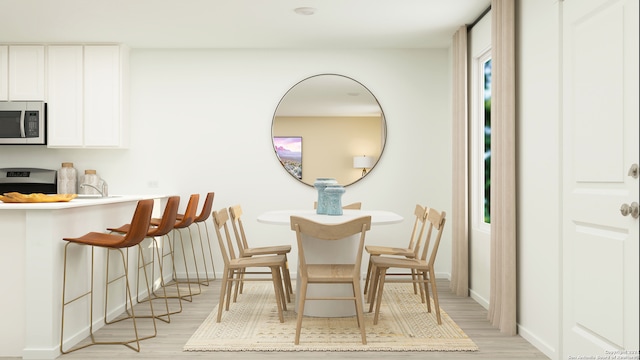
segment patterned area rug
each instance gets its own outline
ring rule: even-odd
[[[299,345],[294,345],[296,314],[293,310],[295,298],[287,307],[284,324],[279,322],[273,289],[270,283],[254,282],[245,284],[244,294],[238,296],[238,301],[231,304],[229,311],[224,311],[221,323],[216,323],[217,306],[192,336],[184,347],[184,351],[442,351],[478,351],[477,346],[457,325],[445,312],[441,310],[442,325],[437,325],[435,312],[427,313],[426,304],[421,304],[419,295],[415,295],[411,286],[406,284],[386,284],[378,325],[373,325],[373,312],[368,314],[368,304],[365,304],[365,324],[367,335],[367,345],[362,344],[355,316],[343,318],[326,318],[304,317]]]

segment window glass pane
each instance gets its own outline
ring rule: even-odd
[[[491,201],[490,203],[491,167],[491,74],[491,58],[485,62],[483,67],[484,69],[484,222],[488,224],[490,223],[490,209]]]

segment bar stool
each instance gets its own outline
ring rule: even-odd
[[[217,279],[215,272],[215,267],[210,238],[206,224],[206,220],[210,217],[215,194],[214,192],[209,192],[206,196],[200,213],[195,217],[193,223],[196,224],[200,241],[200,246],[202,253],[203,262],[205,271],[205,279],[201,283],[202,285],[209,286],[209,280]],[[209,252],[213,273],[213,278],[210,278],[206,262],[203,241],[202,232],[200,229],[200,224],[203,225],[205,230]],[[178,214],[176,219],[181,219],[185,214]]]
[[[123,235],[91,232],[77,238],[63,238],[66,242],[64,253],[63,276],[61,333],[60,351],[64,354],[94,345],[124,345],[139,353],[140,349],[140,341],[157,336],[155,317],[153,317],[153,334],[143,337],[139,336],[129,282],[127,259],[122,250],[134,246],[138,246],[139,255],[144,263],[144,255],[140,246],[141,241],[145,238],[149,227],[153,206],[153,199],[139,201],[131,221],[130,231]],[[108,324],[125,319],[132,319],[135,338],[119,341],[97,341],[93,331],[93,299],[95,251],[96,247],[107,249],[107,255],[112,250],[117,250],[120,254],[123,265],[124,275],[119,277],[125,279],[126,296],[128,300],[131,313],[126,318],[110,322],[107,321],[107,310],[106,305],[104,321]],[[67,264],[68,248],[72,244],[91,246],[91,281],[90,290],[68,301],[66,300]],[[64,350],[63,346],[65,318],[65,306],[89,295],[90,301],[90,312],[89,327],[91,343]],[[107,280],[105,286],[108,297],[109,284],[116,280],[109,280],[109,263],[107,260],[106,271]],[[148,278],[145,270],[145,281],[149,290]],[[151,313],[153,316],[153,304],[149,301]]]
[[[151,265],[152,267],[152,281],[155,281],[155,258],[160,259],[160,247],[158,243],[157,236],[162,239],[162,246],[164,246],[164,236],[168,237],[169,232],[172,230],[176,222],[180,199],[180,196],[169,196],[162,217],[158,226],[151,225],[148,230],[146,236],[152,240],[151,247],[156,250],[151,252],[151,258],[148,262],[144,262],[138,265],[138,277],[141,269],[145,269]],[[138,303],[160,299],[165,299],[165,304],[166,312],[162,314],[156,314],[155,317],[160,320],[170,323],[170,315],[182,312],[182,303],[180,297],[179,287],[177,283],[174,283],[178,296],[167,296],[166,287],[168,286],[164,280],[164,273],[162,263],[158,259],[158,265],[160,276],[160,289],[164,292],[160,295],[156,294],[156,289],[152,288],[145,299],[139,300],[140,290],[138,286],[136,299]],[[132,224],[126,224],[116,228],[107,228],[110,232],[125,233],[129,232]],[[168,300],[170,298],[178,298],[179,310],[170,311]],[[175,265],[172,259],[172,263],[175,271]],[[137,315],[140,317],[149,317]]]
[[[201,293],[201,285],[193,240],[190,229],[190,226],[193,222],[196,216],[197,205],[199,201],[199,194],[192,194],[187,204],[185,212],[174,224],[172,230],[173,236],[169,242],[169,253],[164,253],[164,247],[160,262],[164,265],[164,259],[169,255],[173,263],[173,272],[172,277],[174,282],[178,284],[187,284],[188,290],[188,295],[178,295],[182,300],[193,301],[193,296]],[[188,230],[191,243],[191,247],[196,275],[196,281],[192,281],[189,275],[183,237],[180,230],[185,228]],[[183,257],[186,281],[178,279],[174,260],[175,258],[175,245],[176,233],[178,233]],[[151,225],[158,226],[162,219],[158,218],[151,218]],[[192,291],[192,284],[198,284],[198,292]]]

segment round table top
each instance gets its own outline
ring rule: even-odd
[[[257,218],[258,222],[269,224],[282,225],[290,225],[290,216],[300,216],[324,224],[335,224],[342,223],[359,217],[371,215],[371,225],[379,225],[400,223],[404,220],[403,217],[393,212],[380,210],[360,210],[344,209],[342,215],[325,215],[317,214],[316,210],[311,209],[307,210],[285,210],[269,211],[262,214]]]

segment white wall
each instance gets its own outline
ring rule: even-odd
[[[263,211],[293,208],[311,208],[317,196],[313,188],[297,182],[282,169],[275,156],[271,141],[271,118],[280,99],[290,87],[306,77],[321,73],[336,73],[352,77],[367,86],[381,103],[388,125],[388,136],[385,151],[373,172],[363,180],[347,188],[343,202],[363,201],[363,208],[391,210],[402,215],[408,220],[401,224],[380,226],[368,235],[370,243],[406,245],[410,234],[412,212],[417,202],[451,212],[451,148],[449,58],[447,50],[338,51],[236,50],[153,50],[131,49],[131,133],[130,150],[66,150],[19,146],[0,146],[0,167],[24,166],[58,168],[63,161],[73,161],[79,172],[92,167],[108,182],[110,194],[156,193],[177,194],[183,196],[182,210],[190,193],[216,192],[214,209],[238,203],[243,205],[248,234],[255,246],[274,242],[293,243],[294,235],[288,228],[258,223],[254,220]],[[435,270],[444,277],[450,274],[450,231],[445,231]],[[294,253],[290,262],[298,262]]]
[[[561,261],[560,211],[561,165],[561,124],[559,116],[560,92],[559,78],[560,58],[560,3],[556,0],[519,0],[516,7],[517,15],[516,66],[518,70],[517,85],[517,157],[518,205],[517,212],[518,230],[517,258],[518,304],[518,332],[552,359],[559,359],[561,355],[560,347]]]

